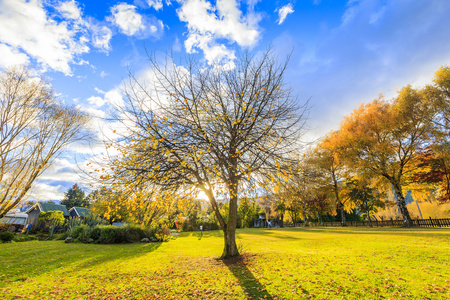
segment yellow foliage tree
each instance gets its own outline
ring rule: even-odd
[[[399,91],[391,103],[380,98],[360,106],[344,119],[339,130],[340,139],[338,145],[346,154],[346,162],[349,167],[364,170],[383,178],[392,185],[397,198],[397,204],[405,222],[405,226],[412,226],[413,224],[406,205],[403,189],[407,184],[405,175],[412,173],[416,167],[415,161],[420,150],[429,138],[431,131],[430,115],[433,112],[424,105],[424,95],[422,90],[417,90],[407,86]]]

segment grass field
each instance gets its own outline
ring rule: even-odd
[[[0,299],[32,298],[39,299],[185,299],[347,299],[450,299],[450,229],[348,228],[285,228],[268,230],[260,229],[248,229],[238,230],[238,242],[244,253],[241,259],[225,261],[217,259],[222,251],[222,237],[220,231],[206,232],[201,239],[198,233],[181,233],[179,237],[166,243],[132,244],[122,245],[66,244],[62,241],[35,241],[16,243],[0,244]]]

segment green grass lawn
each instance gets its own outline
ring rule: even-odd
[[[238,243],[245,253],[240,260],[218,261],[223,245],[222,235],[219,231],[205,232],[202,239],[198,233],[182,233],[177,239],[164,243],[113,245],[81,244],[66,244],[62,241],[33,241],[18,243],[0,244],[0,299],[32,298],[39,299],[172,299],[261,299],[450,299],[450,229],[348,228],[286,228],[282,229],[248,229],[238,230]]]

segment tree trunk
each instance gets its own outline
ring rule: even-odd
[[[371,227],[373,227],[369,212],[368,210],[367,212],[367,216],[370,228]]]
[[[304,226],[308,226],[307,222],[306,211],[306,204],[304,201],[302,204],[302,209],[304,224]]]
[[[332,176],[333,184],[336,201],[337,207],[341,214],[341,225],[343,226],[347,226],[346,224],[346,220],[345,215],[344,206],[340,199],[339,192],[338,182],[335,174],[333,169]]]
[[[237,182],[231,181],[228,188],[230,193],[229,210],[228,223],[225,229],[223,229],[224,235],[224,249],[221,258],[227,258],[240,255],[236,243],[235,237],[237,221],[237,204],[238,198],[237,193],[238,189],[237,186]]]
[[[346,221],[345,211],[342,204],[340,203],[339,207],[340,206],[341,222],[342,226],[347,226]]]
[[[320,223],[323,227],[323,222],[321,216],[320,217],[319,212],[317,209],[316,214],[317,212],[318,222],[320,222]]]
[[[396,193],[397,199],[397,204],[401,214],[402,214],[403,218],[405,222],[404,227],[411,227],[413,226],[413,222],[411,218],[407,209],[404,196],[400,185],[399,182],[390,182],[393,184],[395,195]]]

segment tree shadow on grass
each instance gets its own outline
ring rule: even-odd
[[[22,281],[61,269],[70,272],[78,270],[90,268],[116,260],[122,261],[145,255],[156,250],[162,243],[134,244],[117,244],[111,245],[74,243],[66,244],[62,241],[43,242],[34,241],[36,242],[28,242],[11,244],[9,249],[0,249],[0,273],[5,272],[4,276],[0,276],[0,286],[9,282]]]
[[[248,268],[247,265],[251,264],[251,261],[254,255],[244,253],[239,256],[220,260],[228,267],[228,268],[238,281],[239,284],[242,288],[248,299],[273,299],[273,297],[269,294],[264,285],[259,282],[259,281]]]
[[[305,231],[321,233],[327,233],[349,235],[374,235],[387,234],[395,236],[403,236],[424,237],[428,237],[433,236],[434,238],[439,237],[448,237],[449,233],[448,228],[437,228],[415,227],[410,228],[396,227],[364,227],[339,227],[335,228],[331,227],[314,227],[306,228]]]
[[[222,237],[222,231],[220,230],[204,230],[203,232],[203,236],[202,238],[218,237]],[[179,237],[195,237],[200,238],[201,234],[200,231],[191,231],[187,232],[181,232],[179,233]]]
[[[115,248],[113,251],[106,249],[103,251],[100,250],[98,255],[93,256],[92,258],[77,266],[77,269],[88,268],[92,268],[98,265],[107,263],[111,261],[118,260],[123,261],[143,255],[145,255],[158,249],[162,242],[158,242],[156,243],[150,243],[140,244],[136,243],[132,244],[110,244],[111,248]],[[134,245],[131,248],[130,245]],[[106,244],[102,246],[107,246]]]

